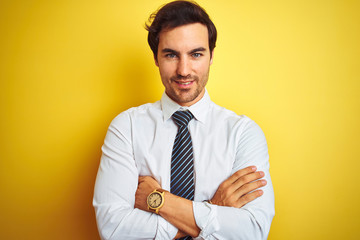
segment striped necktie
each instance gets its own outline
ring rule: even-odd
[[[171,193],[176,195],[190,200],[194,200],[194,188],[193,165],[193,155],[192,142],[189,130],[188,129],[188,123],[193,117],[190,111],[176,111],[172,116],[174,121],[178,126],[178,131],[175,140],[172,153],[171,170]]]
[[[191,112],[187,110],[188,111],[178,111],[173,114],[172,117],[174,121],[178,126],[178,131],[175,139],[172,153],[171,170],[171,193],[176,195],[190,200],[194,200],[194,182],[193,159],[193,155],[192,142],[189,130],[188,129],[188,124],[193,117],[194,117]],[[182,238],[178,238],[183,240],[192,239],[190,236],[187,236]]]

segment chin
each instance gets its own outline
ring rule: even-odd
[[[193,102],[198,96],[199,95],[195,96],[192,95],[188,96],[178,96],[177,101],[177,102],[181,104],[185,104]]]

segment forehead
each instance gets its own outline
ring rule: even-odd
[[[181,26],[168,30],[164,30],[160,32],[159,39],[159,47],[158,47],[160,51],[165,48],[169,48],[175,50],[181,51],[182,50],[188,50],[197,48],[202,47],[208,50],[209,49],[208,36],[208,30],[206,26],[200,23],[192,23],[194,24],[189,24]]]

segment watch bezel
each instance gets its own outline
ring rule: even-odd
[[[151,208],[155,209],[160,207],[163,201],[163,197],[161,193],[156,191],[151,193],[150,193],[148,197],[148,204]],[[157,195],[159,196],[161,200],[159,204],[156,204],[155,207],[152,200],[151,202],[151,198],[153,198],[155,196]]]
[[[158,213],[160,208],[163,206],[164,202],[164,194],[166,191],[162,189],[156,189],[148,195],[147,200],[148,209],[151,211],[156,213],[157,215]],[[159,195],[161,199],[161,203],[157,206],[156,207],[152,206],[151,202],[150,204],[150,198],[155,194]]]

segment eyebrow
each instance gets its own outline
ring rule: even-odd
[[[180,52],[174,50],[169,48],[164,48],[164,50],[163,48],[161,52],[164,53],[172,53],[178,55],[179,55]]]
[[[160,51],[163,53],[172,53],[178,55],[180,54],[180,52],[169,48],[165,48]],[[201,52],[206,51],[206,48],[202,47],[198,47],[200,48],[196,48],[188,52],[190,54],[197,52]]]
[[[190,51],[189,53],[191,54],[197,52],[203,52],[207,50],[203,47],[198,47],[200,48],[196,48]]]

